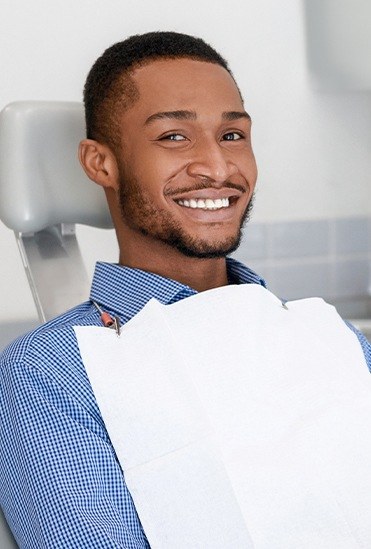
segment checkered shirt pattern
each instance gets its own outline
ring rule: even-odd
[[[91,549],[117,548],[136,549],[149,547],[101,416],[81,360],[73,326],[80,325],[101,325],[100,316],[92,301],[88,301],[18,339],[2,353],[0,367],[0,503],[19,546],[23,549],[62,548]],[[104,310],[120,318],[122,325],[139,312],[153,296],[164,304],[170,304],[195,294],[195,290],[173,280],[139,270],[106,263],[97,263],[90,298],[100,304]],[[227,259],[229,283],[251,283],[265,285],[264,281],[252,271],[234,259]],[[371,370],[371,346],[361,334],[351,327],[357,334],[365,354],[367,365]]]

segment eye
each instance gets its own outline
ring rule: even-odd
[[[235,141],[239,140],[244,139],[244,136],[241,134],[237,132],[229,132],[225,134],[224,134],[222,138],[222,140],[229,141]]]
[[[183,135],[175,133],[173,133],[164,136],[160,138],[161,142],[163,140],[178,141],[182,141],[186,139]]]

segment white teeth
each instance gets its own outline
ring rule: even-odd
[[[205,198],[207,199],[201,199],[179,200],[176,201],[179,205],[195,209],[214,210],[225,208],[229,207],[229,198],[215,199]]]

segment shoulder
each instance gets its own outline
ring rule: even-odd
[[[90,302],[86,302],[51,320],[28,333],[18,338],[5,349],[0,356],[0,373],[3,378],[9,378],[29,376],[33,372],[63,384],[68,382],[69,377],[80,378],[82,383],[86,383],[86,376],[82,363],[73,327],[80,325],[100,325],[99,316]]]
[[[97,324],[97,316],[95,313],[95,309],[88,301],[76,307],[41,325],[35,329],[19,337],[6,347],[0,355],[2,361],[8,361],[17,362],[22,361],[29,355],[41,348],[45,348],[46,345],[52,347],[61,345],[67,340],[73,337],[73,327],[77,325],[93,325]]]
[[[80,417],[82,409],[100,422],[100,416],[94,395],[81,358],[73,326],[86,325],[101,325],[99,315],[94,307],[88,302],[80,305],[20,337],[7,347],[0,356],[0,409],[7,394],[7,408],[10,414],[12,406],[10,401],[16,399],[23,399],[22,406],[27,407],[26,395],[32,394],[41,398],[62,410],[77,408],[76,417]]]

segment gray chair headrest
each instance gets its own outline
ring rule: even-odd
[[[78,142],[85,137],[83,105],[79,103],[67,102],[22,101],[9,104],[0,114],[0,218],[10,228],[17,232],[36,232],[50,226],[62,223],[79,223],[104,228],[113,228],[103,189],[89,180],[80,166],[77,155]]]

